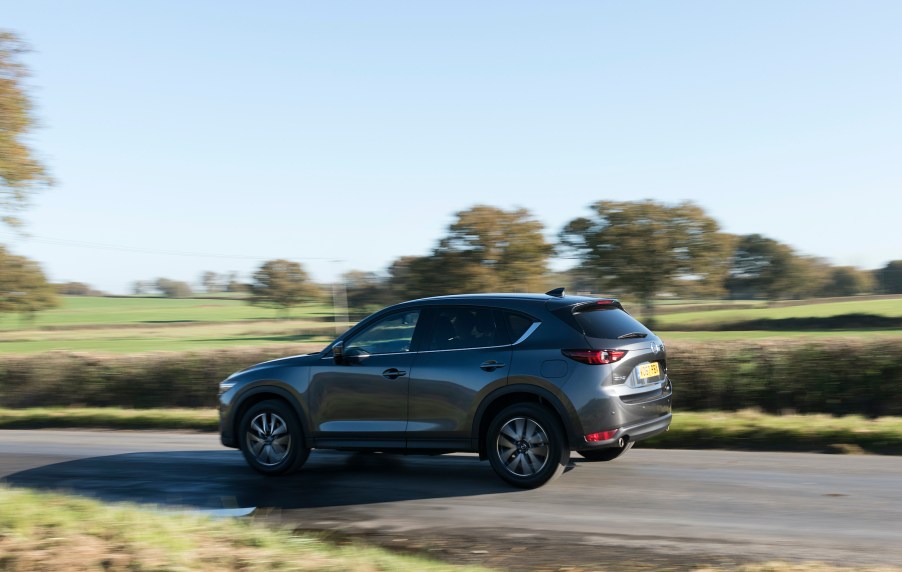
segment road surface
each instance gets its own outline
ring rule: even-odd
[[[902,565],[902,457],[636,449],[611,463],[590,463],[576,459],[566,473],[549,485],[533,491],[512,490],[495,476],[488,464],[468,454],[431,457],[314,452],[299,474],[267,479],[249,470],[238,451],[222,448],[214,434],[108,431],[0,431],[0,478],[11,486],[60,491],[110,501],[150,503],[172,510],[202,510],[217,514],[254,514],[263,521],[298,530],[327,531],[336,538],[357,537],[396,549],[431,552],[442,559],[524,570],[567,566],[633,568],[683,567],[692,564],[732,564],[754,561],[818,561],[844,565]]]

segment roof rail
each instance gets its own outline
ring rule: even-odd
[[[547,295],[560,298],[564,296],[563,295],[565,288],[561,287],[560,288],[556,288],[545,293]]]

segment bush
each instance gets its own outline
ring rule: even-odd
[[[296,347],[248,348],[182,353],[162,353],[119,356],[105,356],[66,352],[50,352],[36,355],[0,357],[0,405],[11,408],[50,406],[122,407],[141,408],[194,407],[216,407],[218,383],[234,372],[259,362],[296,353]]]
[[[690,410],[735,410],[753,407],[771,413],[828,413],[834,415],[861,414],[873,417],[902,414],[902,340],[872,340],[847,338],[814,342],[783,340],[744,342],[674,342],[668,344],[668,368],[675,387],[675,409]]]

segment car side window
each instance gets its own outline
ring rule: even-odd
[[[439,309],[436,313],[433,324],[432,333],[428,349],[433,350],[464,349],[486,347],[502,345],[506,343],[495,319],[495,312],[490,308],[468,307],[451,307]]]
[[[398,353],[410,351],[413,336],[420,312],[419,310],[409,310],[384,317],[368,327],[345,343],[345,355],[360,355]]]
[[[535,320],[530,317],[523,314],[506,311],[504,313],[511,339],[511,343],[517,342],[535,321]]]

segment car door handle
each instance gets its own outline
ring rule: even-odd
[[[402,376],[406,376],[407,372],[403,370],[399,370],[395,368],[389,368],[382,372],[382,376],[388,379],[394,380]]]
[[[497,362],[494,360],[489,360],[482,363],[479,367],[485,371],[489,371],[490,372],[495,370],[506,366],[506,364]]]

